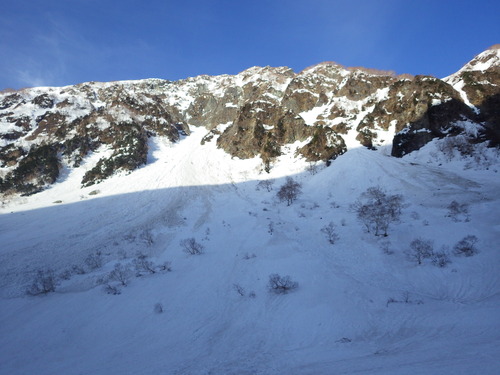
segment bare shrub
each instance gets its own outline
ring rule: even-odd
[[[53,269],[46,269],[44,270],[38,270],[35,276],[32,284],[26,291],[27,294],[32,296],[50,293],[50,292],[54,292],[56,288],[57,282]]]
[[[241,296],[245,296],[246,293],[244,288],[241,285],[237,284],[233,284],[233,289]]]
[[[290,276],[281,276],[278,274],[271,274],[269,277],[268,287],[270,291],[279,294],[285,294],[294,289],[298,288],[298,282],[292,281]]]
[[[410,248],[407,253],[411,259],[415,260],[420,266],[425,258],[430,258],[433,254],[433,244],[431,240],[426,240],[418,238],[413,240],[410,244]]]
[[[353,341],[351,339],[346,337],[343,337],[341,338],[340,339],[335,341],[335,342],[340,343],[349,343]]]
[[[65,270],[63,271],[59,274],[59,278],[63,280],[69,280],[71,278],[72,274],[73,273],[69,270]]]
[[[147,256],[143,253],[139,252],[133,262],[137,275],[148,274],[152,274],[156,273],[156,268],[153,262],[149,260]]]
[[[329,224],[321,229],[321,233],[322,231],[326,236],[329,243],[333,245],[339,238],[339,236],[336,231],[336,227],[334,223],[332,222],[329,223]]]
[[[273,189],[274,181],[275,183],[274,179],[270,179],[266,180],[260,180],[256,187],[256,190],[264,189],[269,192],[271,192]]]
[[[131,270],[128,266],[124,266],[120,263],[116,263],[118,264],[115,264],[114,269],[110,272],[108,276],[108,280],[119,282],[122,286],[127,286],[128,280],[131,278],[132,274]]]
[[[81,275],[85,274],[85,271],[81,266],[77,265],[72,265],[72,271],[74,274]]]
[[[423,301],[421,300],[413,300],[410,298],[410,294],[408,291],[404,291],[403,293],[402,291],[402,298],[400,299],[396,299],[392,297],[388,299],[386,303],[386,307],[387,307],[392,303],[396,303],[415,304],[423,304]]]
[[[196,241],[195,238],[188,238],[180,241],[180,244],[184,252],[190,255],[199,255],[203,253],[204,251],[204,246]]]
[[[316,163],[312,162],[310,162],[306,169],[311,175],[314,175],[318,173],[319,169],[318,165]]]
[[[121,290],[120,290],[119,286],[110,284],[105,284],[103,288],[104,291],[108,294],[114,295],[118,295],[121,294]]]
[[[154,242],[153,235],[151,231],[152,230],[146,229],[140,232],[139,238],[148,246],[151,246]]]
[[[458,136],[447,137],[441,140],[438,144],[438,148],[445,156],[448,161],[451,161],[454,157],[456,149],[462,157],[471,156],[475,153],[473,144],[469,138],[463,135],[456,135]]]
[[[158,270],[164,272],[168,272],[172,271],[171,261],[166,261],[157,266],[157,268]]]
[[[454,245],[453,250],[454,254],[460,256],[464,256],[469,257],[474,255],[478,253],[479,252],[475,245],[477,243],[478,239],[475,235],[467,235],[461,240],[456,244]]]
[[[271,236],[274,232],[274,221],[273,223],[272,221],[268,223],[268,232]]]
[[[447,265],[451,263],[451,260],[449,256],[449,252],[448,252],[446,247],[442,247],[441,250],[433,253],[430,258],[433,264],[438,267],[443,268],[447,266]]]
[[[284,185],[282,185],[277,193],[277,196],[280,201],[286,201],[289,207],[298,197],[302,192],[302,187],[300,183],[295,181],[291,177],[287,177]]]
[[[447,210],[448,208],[448,213],[446,216],[451,218],[454,222],[466,221],[466,222],[470,221],[469,209],[469,205],[466,203],[458,203],[458,202],[454,200],[448,205]]]
[[[163,313],[164,311],[163,305],[160,303],[156,303],[154,306],[154,312],[158,314]]]
[[[89,268],[90,270],[94,270],[102,267],[103,263],[102,251],[95,251],[95,252],[91,254],[85,258],[85,263]]]
[[[389,195],[380,187],[370,187],[365,191],[355,203],[351,205],[351,209],[356,213],[358,219],[366,228],[368,232],[374,231],[374,233],[377,237],[382,232],[384,236],[388,235],[387,233],[390,223],[399,221],[403,205],[403,198],[400,194],[394,195]]]

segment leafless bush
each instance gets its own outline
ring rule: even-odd
[[[180,241],[180,244],[184,252],[190,255],[198,255],[202,254],[204,250],[204,246],[196,241],[195,238],[188,238]]]
[[[466,222],[470,221],[469,209],[469,205],[466,203],[458,203],[457,201],[453,200],[448,206],[448,213],[446,216],[451,218],[454,222],[466,221]]]
[[[426,258],[430,258],[433,254],[433,244],[431,240],[426,240],[418,238],[413,240],[410,244],[410,248],[407,253],[410,258],[414,260],[420,265]]]
[[[139,252],[133,262],[137,275],[148,274],[152,274],[156,273],[156,268],[153,262],[149,260],[147,256],[143,253]]]
[[[390,223],[399,221],[403,205],[403,197],[400,195],[389,195],[380,187],[369,187],[355,203],[351,205],[351,209],[356,213],[358,219],[366,228],[368,232],[374,231],[374,233],[377,237],[382,231],[384,236],[388,235],[387,233]]]
[[[171,263],[170,261],[166,261],[157,266],[158,271],[169,272],[172,270]]]
[[[95,251],[95,252],[91,254],[85,259],[85,263],[89,268],[90,270],[94,270],[102,267],[103,263],[102,251]]]
[[[122,294],[120,289],[119,286],[110,284],[105,284],[103,289],[107,294],[116,295]]]
[[[329,224],[321,229],[321,233],[322,231],[326,236],[329,243],[333,245],[339,238],[339,236],[336,231],[336,227],[334,223],[332,222],[329,223]]]
[[[273,190],[273,186],[275,181],[272,179],[270,179],[266,180],[260,180],[256,187],[256,190],[264,189],[269,192]]]
[[[311,175],[314,175],[318,173],[319,169],[318,165],[316,163],[312,162],[310,162],[306,169]]]
[[[454,245],[453,250],[455,255],[469,257],[474,255],[478,253],[479,252],[475,245],[477,243],[478,239],[475,235],[467,235],[461,240],[456,244]]]
[[[118,264],[115,264],[114,269],[110,272],[108,276],[108,280],[113,281],[119,282],[122,286],[127,286],[128,280],[132,277],[132,273],[129,267],[128,266],[124,266],[120,263],[116,263]]]
[[[340,343],[349,343],[353,341],[349,338],[343,337],[340,339],[335,341],[335,342]]]
[[[55,291],[57,283],[55,275],[53,269],[46,269],[44,270],[38,270],[35,276],[32,285],[26,290],[26,294],[34,296],[37,295],[50,293]]]
[[[441,250],[433,253],[430,258],[433,264],[438,267],[443,268],[447,266],[451,261],[449,254],[446,247],[442,247]]]
[[[69,280],[71,278],[72,274],[73,273],[69,270],[65,270],[63,271],[59,274],[59,278],[63,280]]]
[[[286,201],[289,207],[298,197],[302,192],[302,187],[300,183],[295,181],[291,177],[287,177],[284,185],[282,185],[277,193],[277,196],[280,201]]]
[[[73,274],[81,275],[85,274],[85,271],[81,266],[77,265],[72,265],[72,270]]]
[[[340,206],[337,202],[333,201],[330,203],[330,207],[333,209],[341,208],[340,207]]]
[[[241,285],[237,284],[233,284],[233,289],[241,296],[245,296],[246,293],[244,288]]]
[[[294,289],[298,288],[298,282],[292,281],[290,276],[281,276],[278,274],[271,274],[269,277],[268,287],[270,291],[279,294],[285,294]]]
[[[448,161],[452,160],[455,154],[455,149],[463,157],[467,156],[471,156],[475,153],[474,146],[466,136],[462,135],[456,136],[443,138],[438,144],[438,149],[444,154]]]
[[[274,232],[274,222],[270,221],[272,222],[269,222],[268,227],[268,232],[271,236]]]
[[[386,307],[387,307],[392,303],[396,303],[415,304],[423,304],[423,301],[421,300],[414,300],[410,299],[410,294],[408,291],[404,291],[402,294],[402,298],[400,299],[396,299],[392,297],[388,299],[386,303]]]
[[[139,236],[142,242],[143,241],[147,246],[151,246],[154,242],[153,236],[151,231],[148,229],[146,229],[141,232]]]
[[[154,306],[154,312],[158,314],[163,313],[164,311],[163,305],[160,303],[156,303]]]

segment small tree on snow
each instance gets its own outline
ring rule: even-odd
[[[286,201],[289,207],[298,197],[302,192],[302,187],[300,183],[295,181],[291,177],[287,177],[284,185],[282,185],[277,193],[277,196],[280,201]]]
[[[478,250],[475,245],[477,243],[478,239],[476,236],[472,235],[468,235],[465,237],[456,244],[453,248],[453,250],[456,255],[469,257],[474,255],[474,254],[478,253]]]
[[[433,244],[431,240],[415,239],[410,243],[410,249],[408,252],[409,257],[417,262],[418,265],[422,264],[423,260],[427,258],[431,258],[433,255]]]
[[[446,216],[450,217],[453,221],[457,222],[462,221],[466,221],[466,222],[470,221],[469,209],[469,205],[466,203],[458,203],[457,201],[453,200],[448,206],[448,213]]]
[[[390,223],[398,221],[400,217],[403,206],[403,198],[400,194],[394,195],[388,195],[381,187],[371,187],[365,191],[355,203],[351,205],[351,209],[356,213],[358,220],[364,224],[368,232],[374,231],[374,233],[377,237],[382,232],[384,236],[388,235],[387,233]]]
[[[152,274],[156,273],[156,268],[153,262],[149,260],[147,256],[143,253],[139,252],[133,262],[135,269],[138,275],[140,275],[144,273],[148,273]]]
[[[99,250],[93,253],[89,254],[85,260],[86,265],[88,266],[90,270],[94,270],[99,268],[103,266],[103,261],[102,252]]]
[[[329,224],[321,229],[321,233],[322,231],[326,236],[329,242],[333,245],[339,239],[339,235],[336,232],[336,228],[334,223],[332,222],[329,223]]]
[[[190,255],[197,255],[202,254],[204,250],[204,246],[196,241],[195,238],[186,238],[188,239],[181,240],[180,243],[181,247],[182,247],[184,252]]]
[[[262,180],[257,184],[256,189],[257,190],[264,189],[269,192],[273,190],[274,179],[269,179],[267,180]]]
[[[35,276],[32,285],[26,290],[27,294],[31,295],[35,295],[46,294],[50,292],[54,292],[57,284],[56,278],[53,270],[49,269],[45,270],[38,270]]]
[[[292,281],[290,276],[281,276],[278,274],[270,274],[269,279],[268,286],[270,291],[279,294],[285,294],[289,291],[298,288],[298,282]]]
[[[126,267],[121,264],[122,263],[119,263],[115,264],[114,269],[109,273],[108,278],[109,280],[118,282],[123,286],[127,286],[128,281],[131,277],[131,273],[132,273],[129,267],[127,265]]]
[[[450,262],[451,264],[451,260],[448,254],[449,254],[448,248],[445,246],[443,246],[440,251],[434,252],[430,257],[433,264],[438,267],[442,268],[446,267]]]

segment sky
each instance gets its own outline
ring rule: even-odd
[[[334,61],[346,66],[359,66],[412,74],[426,74],[442,78],[455,72],[476,55],[500,41],[500,2],[489,0],[464,1],[452,0],[340,0],[255,0],[249,1],[227,0],[120,0],[2,0],[0,15],[0,89],[40,86],[62,86],[91,81],[109,81],[151,78],[177,80],[199,75],[236,74],[252,66],[287,66],[298,72],[309,66],[325,61]]]

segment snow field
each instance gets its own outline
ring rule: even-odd
[[[355,147],[313,176],[305,171],[308,163],[293,157],[293,148],[277,162],[269,175],[263,172],[260,160],[233,160],[212,142],[201,147],[202,129],[194,129],[193,133],[176,144],[157,139],[151,148],[150,163],[132,174],[116,176],[95,186],[80,189],[82,171],[70,169],[61,182],[39,194],[2,205],[0,219],[0,263],[2,307],[0,311],[0,373],[75,374],[363,374],[469,374],[480,369],[482,374],[496,374],[500,368],[498,360],[500,288],[498,242],[500,227],[498,176],[492,167],[488,170],[463,170],[459,160],[439,166],[431,157],[435,144],[402,159],[390,158],[381,153]],[[349,207],[367,188],[378,184],[391,194],[402,193],[407,203],[400,222],[391,225],[387,239],[366,233]],[[419,266],[408,260],[405,251],[416,236],[433,240],[435,249],[452,245],[469,233],[478,236],[481,253],[471,258],[454,257],[446,269],[427,264]],[[47,296],[29,297],[21,295],[34,270],[50,266],[58,271],[82,262],[89,253],[102,249],[106,263],[102,269],[73,277]],[[118,262],[129,263],[138,250],[148,254],[153,262],[172,261],[172,271],[132,278],[119,296],[108,295],[95,282]],[[289,207],[275,199],[276,192],[288,174],[303,184],[303,194]],[[300,287],[283,296],[268,292],[266,285],[271,273],[290,276]],[[446,216],[446,207],[453,199],[470,204],[471,222],[454,222]],[[182,251],[178,241],[192,236],[206,248],[204,254],[189,256]],[[333,221],[340,239],[331,246],[320,229]],[[258,180],[275,178],[274,191],[256,190]],[[386,241],[393,254],[384,254],[381,248]],[[154,313],[156,303],[162,303],[163,313]],[[99,159],[93,156],[86,161],[89,168]],[[142,237],[147,232],[153,240],[149,245]]]

